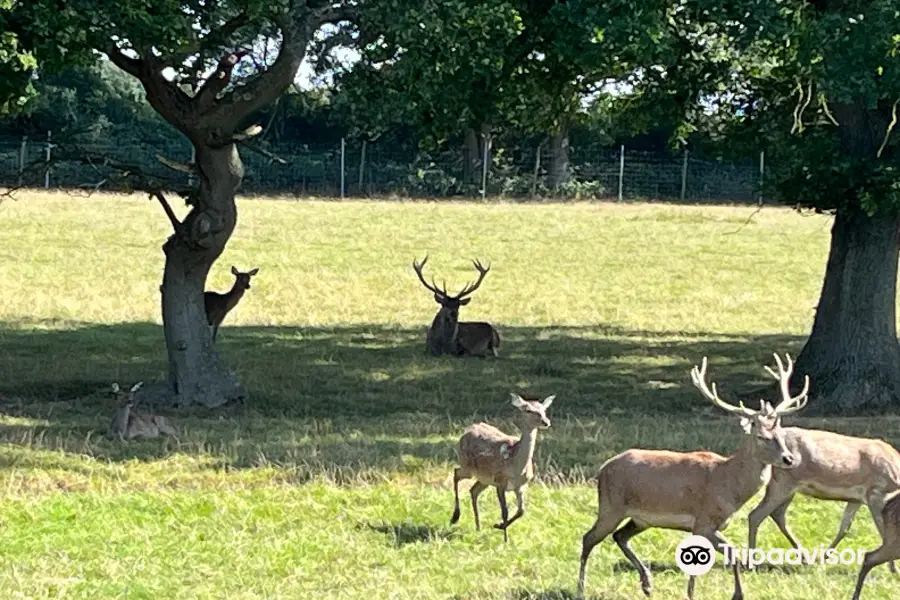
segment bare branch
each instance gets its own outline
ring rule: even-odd
[[[900,99],[899,99],[893,103],[892,112],[892,119],[889,124],[886,130],[885,136],[881,145],[877,153],[877,157],[880,158],[888,142],[893,129],[896,125],[898,120],[897,111],[898,103],[900,103]]]
[[[107,54],[111,62],[127,73],[135,77],[140,78],[142,73],[142,62],[143,61],[126,56],[122,51],[114,46],[107,50]]]
[[[240,60],[250,53],[245,50],[241,50],[234,52],[230,52],[221,58],[215,71],[200,88],[194,99],[194,103],[201,111],[210,106],[215,100],[217,95],[223,91],[231,81],[232,74],[234,69]]]
[[[157,154],[156,156],[157,160],[166,166],[174,170],[190,174],[195,174],[199,171],[195,163],[182,163],[168,159],[161,155]]]
[[[158,199],[170,221],[177,236],[184,238],[184,228],[182,223],[177,218],[177,217],[166,199],[160,191],[156,191],[153,195]]]

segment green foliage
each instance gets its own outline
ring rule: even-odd
[[[33,55],[21,46],[19,38],[14,32],[9,30],[8,18],[13,4],[13,0],[0,0],[0,115],[14,113],[22,107],[33,92],[32,80],[36,62]]]

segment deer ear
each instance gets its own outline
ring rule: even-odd
[[[441,296],[437,293],[435,293],[434,296],[435,301],[440,304],[442,304],[442,300]]]
[[[745,434],[749,435],[752,430],[752,424],[753,424],[751,419],[746,417],[742,417],[740,423],[742,429]]]
[[[231,273],[236,276],[240,274],[239,273],[237,269],[232,264],[231,269]]]
[[[520,409],[526,407],[526,403],[518,394],[510,392],[511,404],[515,407]]]
[[[135,392],[139,389],[140,389],[143,383],[144,382],[139,382],[137,383],[131,387],[131,392]]]
[[[471,300],[471,298],[465,298],[459,301],[460,306],[464,306],[468,304]]]
[[[113,394],[114,393],[118,393],[120,390],[119,384],[114,382],[111,387],[112,387]]]
[[[254,276],[259,272],[259,268],[255,268],[248,272],[249,276]]]
[[[544,410],[548,409],[554,400],[556,396],[557,395],[551,395],[543,400],[542,405],[544,409]]]

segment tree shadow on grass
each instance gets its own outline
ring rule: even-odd
[[[428,524],[416,524],[408,522],[398,523],[379,523],[363,522],[356,525],[357,529],[374,531],[385,535],[395,547],[401,547],[408,544],[432,542],[436,540],[450,540],[460,536],[459,532],[447,527],[439,527]]]
[[[24,329],[21,324],[0,325],[0,441],[24,449],[62,450],[109,461],[156,460],[176,454],[202,455],[208,468],[241,468],[275,465],[290,470],[298,482],[320,473],[343,481],[385,472],[414,474],[455,461],[457,438],[467,423],[480,418],[516,434],[508,392],[558,396],[549,413],[553,426],[541,434],[535,461],[542,476],[589,474],[611,454],[633,446],[730,452],[738,440],[738,427],[723,427],[729,418],[701,397],[690,383],[689,370],[705,356],[709,357],[709,373],[724,398],[749,400],[754,406],[760,397],[774,398],[775,388],[762,366],[771,363],[773,352],[797,354],[804,338],[788,336],[747,336],[698,333],[630,331],[608,326],[556,327],[500,327],[504,342],[496,359],[429,357],[423,349],[424,330],[368,325],[328,328],[294,327],[227,327],[220,331],[219,348],[251,394],[244,409],[165,411],[181,430],[177,438],[121,443],[102,439],[113,412],[112,381],[124,385],[166,377],[163,328],[150,322],[112,325],[88,325],[68,330]],[[845,433],[891,438],[899,428],[886,419],[841,422]],[[24,464],[49,459],[12,450],[0,462]]]

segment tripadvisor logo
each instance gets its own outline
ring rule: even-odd
[[[845,549],[840,551],[821,545],[817,548],[809,549],[800,547],[788,549],[773,548],[766,552],[758,548],[748,549],[745,545],[738,549],[728,546],[723,547],[724,565],[730,566],[737,562],[750,568],[763,564],[776,565],[796,565],[809,564],[832,565],[863,565],[866,550]],[[706,537],[691,535],[681,541],[676,548],[676,563],[683,573],[693,576],[705,575],[714,567],[716,551],[712,543]]]
[[[691,576],[699,576],[708,573],[714,565],[715,561],[715,549],[710,541],[704,537],[695,535],[691,535],[682,540],[677,546],[675,556],[676,563],[680,570],[684,573]]]

